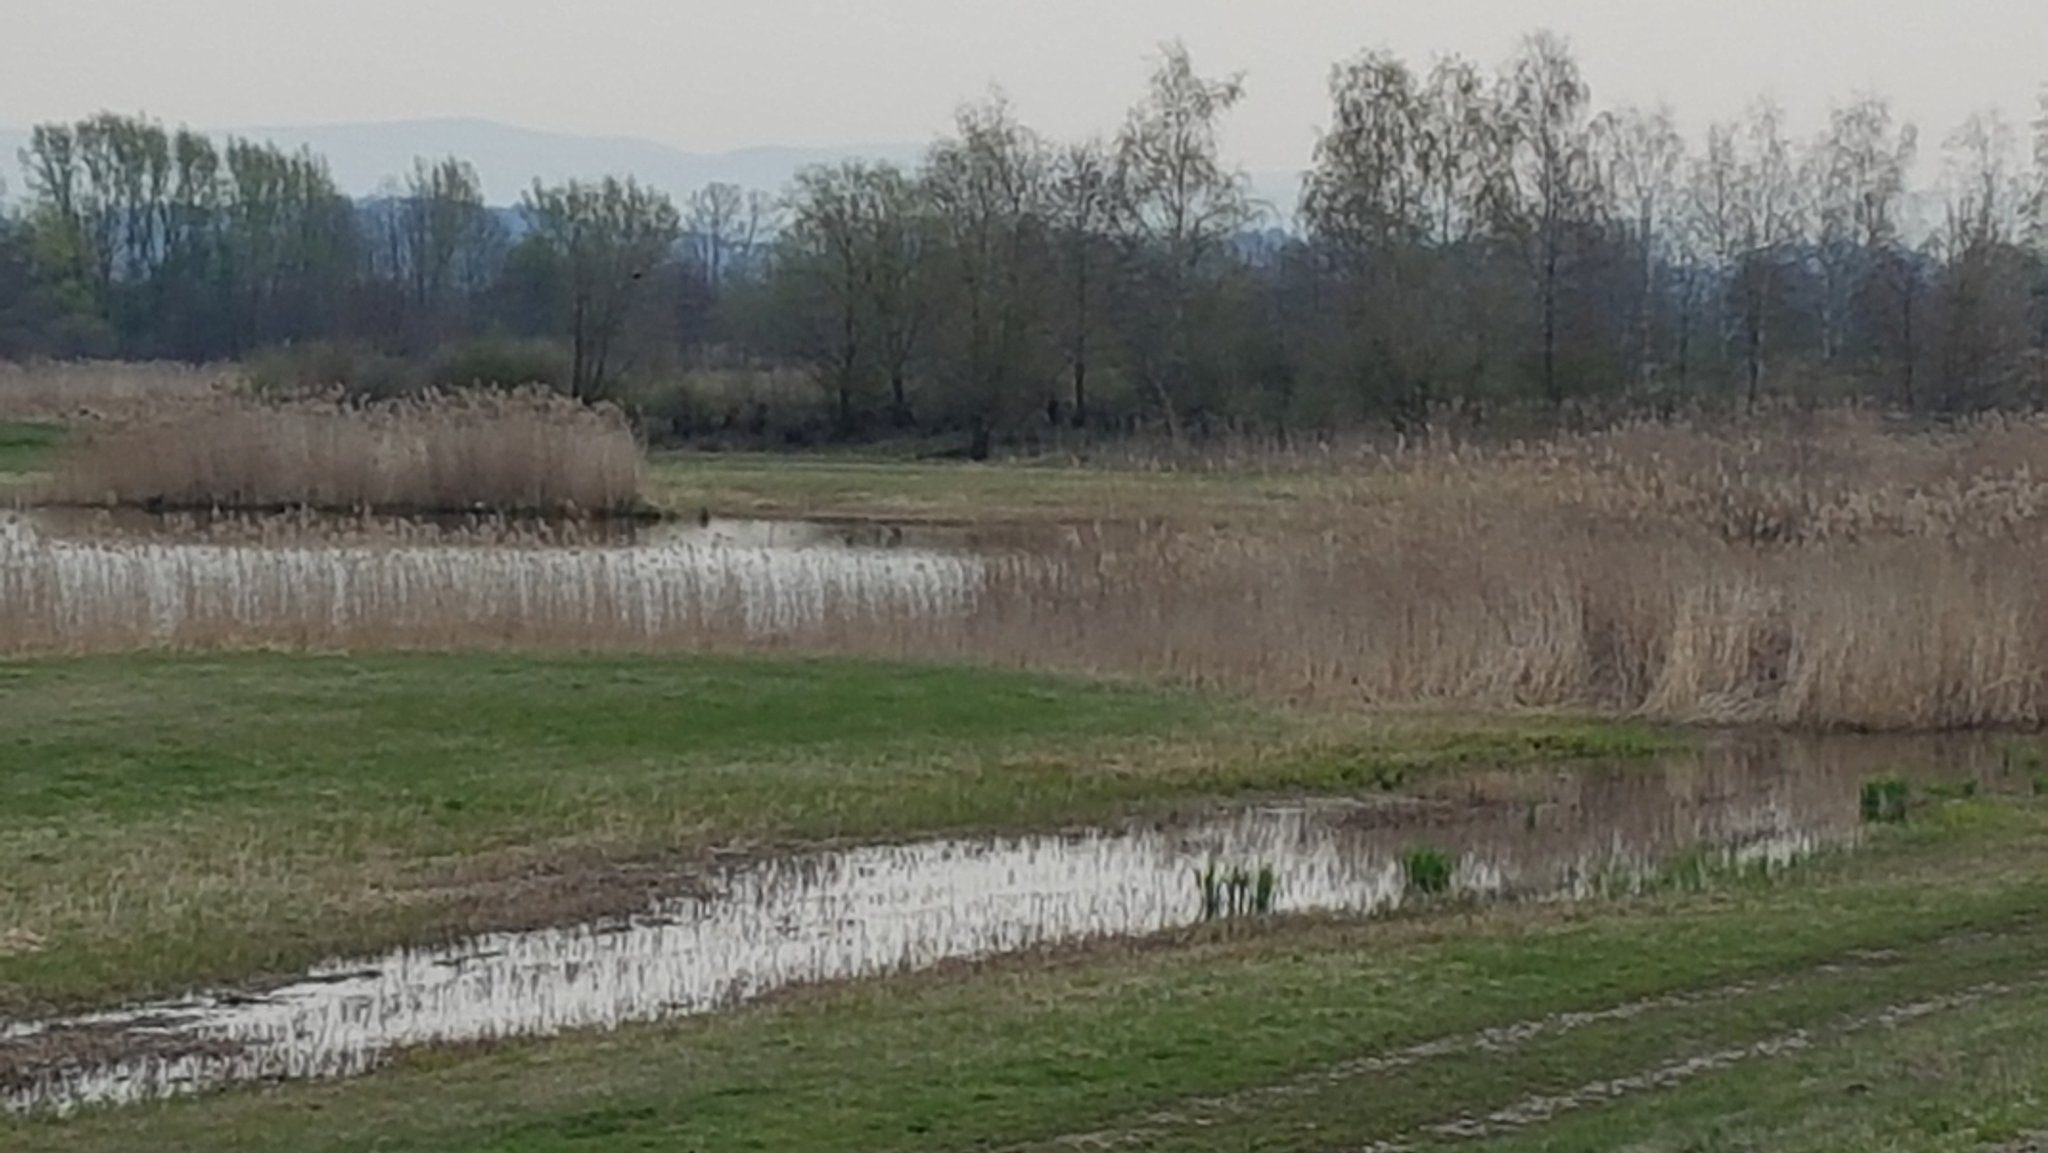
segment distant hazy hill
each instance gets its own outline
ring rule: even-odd
[[[416,157],[460,156],[475,165],[492,201],[509,205],[536,179],[551,181],[616,174],[631,176],[680,198],[709,183],[723,181],[744,187],[780,191],[802,167],[856,157],[912,164],[923,154],[924,144],[900,142],[838,148],[757,147],[722,153],[692,153],[653,141],[624,137],[594,137],[531,130],[485,120],[437,119],[369,124],[231,128],[219,133],[268,140],[290,149],[306,144],[325,157],[343,191],[360,196],[374,194],[384,181],[408,171]],[[14,158],[29,136],[26,130],[0,128],[0,175],[10,196],[21,193],[20,167]],[[1299,179],[1291,174],[1258,173],[1253,178],[1255,194],[1291,214]]]

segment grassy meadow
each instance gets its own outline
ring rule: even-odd
[[[66,429],[56,422],[0,422],[0,475],[15,475],[39,473],[47,470],[55,459],[65,440]]]

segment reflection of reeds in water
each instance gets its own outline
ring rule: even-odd
[[[45,496],[56,503],[187,508],[369,508],[432,511],[486,509],[597,513],[630,511],[638,502],[642,462],[639,447],[623,414],[611,409],[593,409],[542,391],[459,394],[363,405],[313,399],[266,403],[233,396],[174,409],[162,417],[97,429],[65,456]]]
[[[396,539],[374,529],[273,543],[209,543],[53,538],[17,520],[0,528],[0,648],[16,651],[103,649],[162,644],[191,647],[281,644],[320,647],[547,646],[581,648],[656,648],[785,645],[799,641],[853,648],[917,644],[908,629],[954,629],[971,603],[982,574],[973,558],[899,550],[844,550],[708,545],[685,540],[645,546],[572,546],[500,526]]]

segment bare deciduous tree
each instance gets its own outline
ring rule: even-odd
[[[982,102],[960,109],[953,135],[936,143],[927,155],[924,186],[946,241],[943,257],[949,296],[963,316],[959,336],[964,345],[959,374],[974,408],[977,433],[1015,411],[1025,399],[1035,408],[1039,398],[1019,395],[1019,378],[1030,380],[1033,357],[1026,343],[1037,322],[1038,285],[1044,280],[1044,243],[1051,203],[1052,167],[1050,150],[1036,134],[1018,122],[1006,97],[998,91]]]
[[[1900,215],[1907,182],[1917,151],[1917,131],[1910,125],[1897,125],[1889,101],[1879,96],[1865,96],[1831,110],[1827,128],[1815,143],[1806,180],[1811,195],[1816,261],[1821,274],[1820,325],[1823,360],[1834,361],[1841,353],[1857,299],[1879,277],[1894,274],[1898,264],[1889,258],[1900,241]]]
[[[1175,439],[1181,434],[1175,392],[1186,389],[1194,360],[1192,314],[1203,267],[1227,255],[1229,242],[1254,218],[1245,176],[1222,159],[1219,136],[1222,120],[1244,97],[1242,77],[1208,78],[1199,74],[1184,44],[1168,44],[1151,79],[1148,96],[1130,111],[1116,143],[1130,210],[1122,216],[1134,247],[1146,253],[1153,308],[1139,325],[1137,368],[1149,383]]]
[[[1496,217],[1502,236],[1519,252],[1536,298],[1540,346],[1539,388],[1553,408],[1563,408],[1568,383],[1559,372],[1561,322],[1573,245],[1598,213],[1600,202],[1589,123],[1591,94],[1568,43],[1551,33],[1528,36],[1501,79],[1499,101],[1507,154]]]
[[[1098,140],[1068,146],[1055,157],[1048,189],[1047,208],[1054,234],[1060,287],[1063,339],[1071,385],[1071,422],[1076,429],[1086,427],[1089,420],[1089,374],[1106,291],[1113,282],[1115,251],[1103,243],[1127,210],[1123,175],[1114,154]]]
[[[653,282],[653,273],[669,258],[681,231],[680,215],[668,197],[632,181],[607,178],[595,184],[573,181],[553,187],[537,183],[526,193],[522,208],[533,236],[550,253],[562,271],[568,297],[568,332],[571,348],[571,392],[581,400],[604,399],[615,372],[619,338]]]
[[[747,198],[739,186],[716,181],[693,193],[689,198],[684,226],[694,263],[707,289],[714,294],[727,276],[729,258],[745,239]]]
[[[1631,375],[1639,386],[1649,386],[1660,369],[1655,342],[1657,310],[1664,293],[1663,272],[1679,264],[1679,251],[1674,247],[1672,223],[1686,162],[1686,148],[1668,105],[1649,109],[1631,107],[1603,114],[1594,121],[1593,132],[1610,217],[1618,224],[1634,256],[1637,275],[1629,327],[1634,334]]]

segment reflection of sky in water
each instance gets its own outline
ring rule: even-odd
[[[1146,825],[1045,836],[942,841],[770,859],[718,868],[705,897],[672,900],[628,922],[484,937],[458,947],[338,961],[310,975],[312,980],[255,1000],[203,998],[75,1021],[129,1027],[143,1034],[240,1044],[242,1054],[56,1070],[7,1097],[14,1109],[140,1099],[234,1080],[354,1075],[397,1047],[598,1028],[718,1009],[788,985],[893,972],[1053,943],[1182,927],[1201,919],[1196,873],[1208,865],[1276,868],[1280,911],[1379,912],[1402,904],[1401,854],[1423,844],[1456,854],[1455,888],[1490,895],[1554,900],[1629,887],[1677,855],[1698,853],[1715,864],[1788,860],[1858,836],[1856,787],[1871,761],[1855,751],[1900,746],[1736,740],[1650,766],[1525,777],[1512,800],[1401,810],[1341,804],[1258,808],[1181,826]]]
[[[606,629],[652,636],[735,619],[749,632],[770,633],[859,616],[937,618],[971,609],[984,579],[984,562],[967,552],[908,546],[887,532],[863,534],[811,525],[726,522],[647,528],[631,544],[501,545],[398,540],[387,542],[240,543],[156,535],[53,536],[24,517],[0,517],[0,600],[59,635],[119,633],[154,639],[174,638],[184,629],[289,622],[344,630],[356,622],[397,633],[503,622],[534,622],[571,629],[581,620]]]

